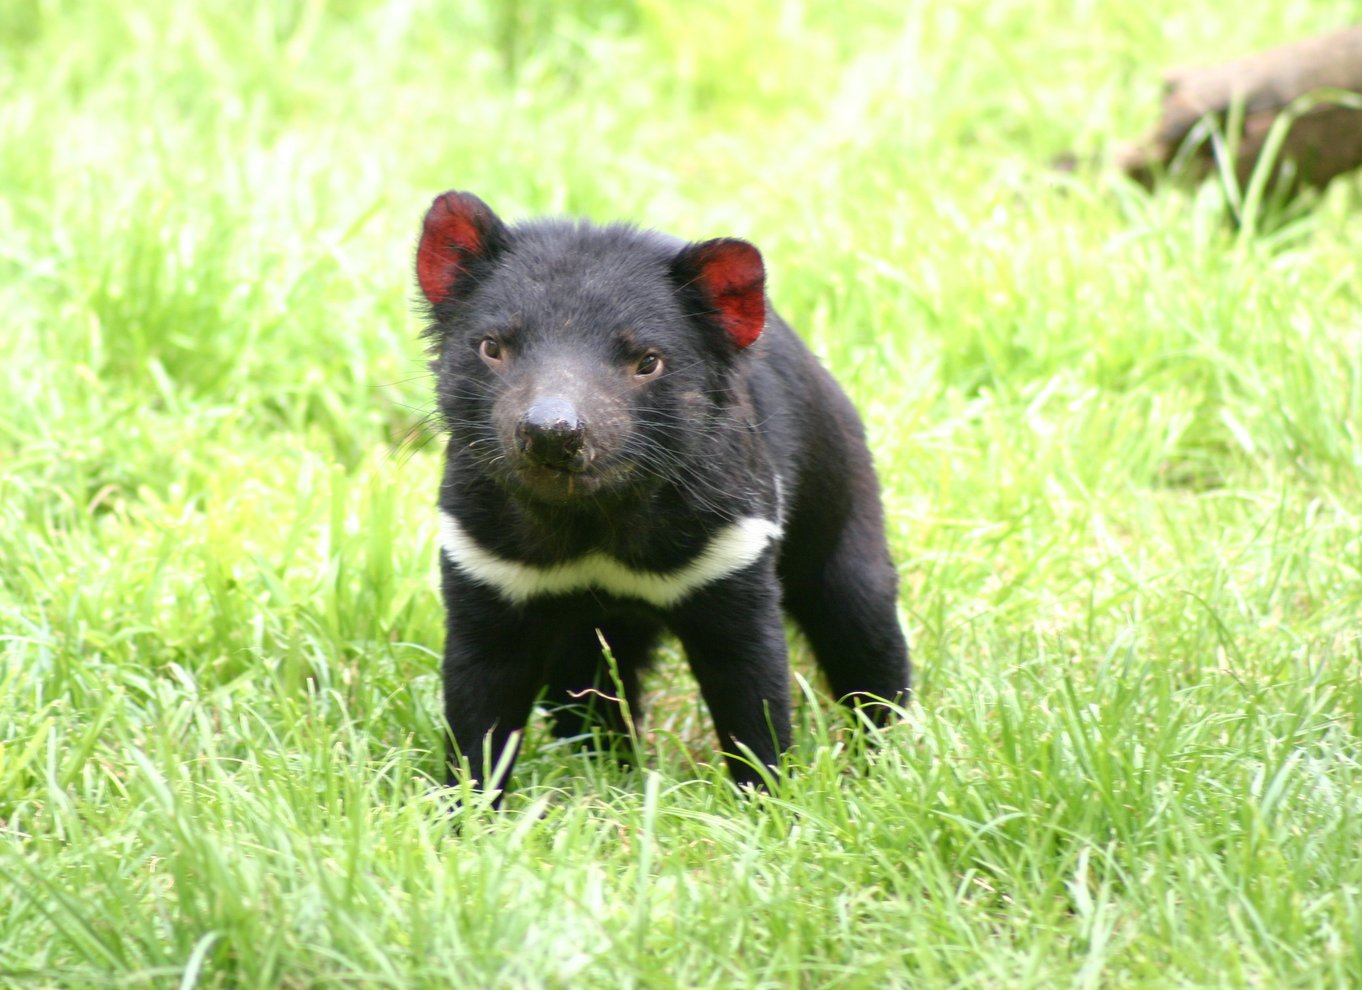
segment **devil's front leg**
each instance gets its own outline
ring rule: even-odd
[[[732,776],[740,784],[761,785],[761,777],[752,760],[774,771],[780,754],[790,746],[790,679],[778,584],[768,555],[742,572],[704,587],[675,609],[671,624],[683,647],[714,720]]]
[[[444,710],[448,729],[447,783],[455,784],[464,765],[470,779],[478,788],[503,787],[513,765],[519,741],[535,699],[544,686],[547,674],[544,659],[551,636],[551,623],[544,622],[533,607],[508,604],[491,591],[454,573],[446,573],[444,582],[447,628],[443,665]],[[504,761],[503,776],[495,781],[487,779]]]

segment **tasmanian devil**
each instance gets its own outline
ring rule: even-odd
[[[790,691],[782,608],[800,625],[834,694],[849,703],[906,700],[911,680],[907,649],[896,615],[897,575],[888,553],[877,484],[860,421],[850,401],[766,300],[764,262],[755,246],[733,238],[691,243],[628,226],[540,219],[508,227],[474,194],[447,191],[426,213],[417,256],[418,283],[428,303],[437,403],[450,437],[439,499],[442,589],[448,619],[443,674],[451,783],[464,762],[479,786],[499,763],[507,767],[536,698],[544,696],[556,736],[580,736],[590,724],[621,733],[640,708],[639,676],[664,630],[678,638],[715,722],[732,774],[741,783],[760,783],[759,765],[773,767],[790,741]],[[874,704],[865,709],[882,720],[891,709]],[[602,638],[617,663],[608,671]]]

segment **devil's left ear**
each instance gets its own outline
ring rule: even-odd
[[[468,273],[469,266],[478,259],[490,257],[503,247],[509,236],[506,226],[483,201],[471,193],[451,191],[436,197],[425,216],[422,235],[417,254],[417,277],[423,293],[433,306],[451,296]]]
[[[746,348],[754,342],[762,331],[765,321],[765,272],[760,252],[752,244],[739,239],[721,238],[687,246],[673,261],[672,274],[681,286],[697,288],[731,342],[738,348]]]

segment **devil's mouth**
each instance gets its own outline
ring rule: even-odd
[[[594,494],[602,485],[604,477],[589,464],[581,466],[559,466],[522,461],[514,466],[513,476],[517,485],[532,497],[553,502],[563,502]]]
[[[513,445],[504,443],[496,446],[469,446],[468,453],[481,464],[481,469],[511,497],[520,500],[561,506],[579,502],[613,501],[617,497],[628,497],[640,482],[640,465],[629,459],[596,452],[591,456],[562,465],[542,462],[527,456]]]

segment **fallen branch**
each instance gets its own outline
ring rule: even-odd
[[[1362,165],[1362,27],[1354,27],[1212,66],[1177,70],[1166,74],[1161,121],[1146,139],[1118,148],[1113,161],[1136,181],[1151,187],[1155,176],[1176,162],[1194,180],[1215,169],[1215,142],[1196,139],[1207,133],[1221,133],[1241,190],[1246,187],[1270,139],[1273,125],[1285,111],[1295,115],[1278,150],[1271,183],[1276,186],[1284,177],[1293,189],[1303,184],[1322,188],[1337,176]]]

